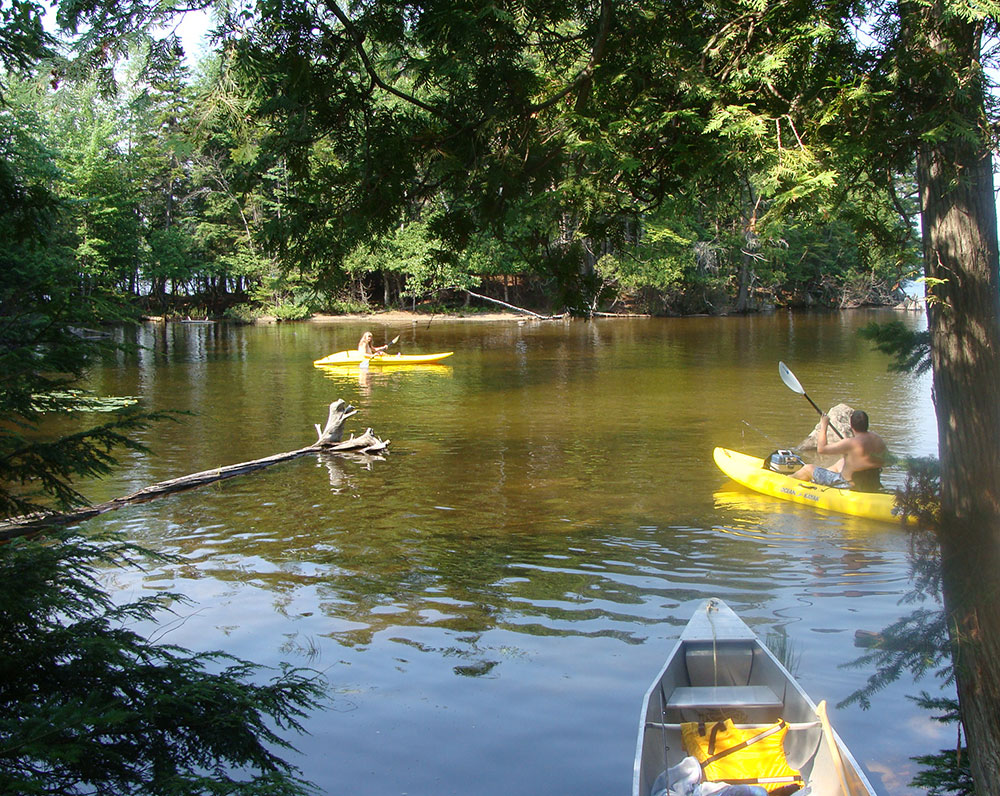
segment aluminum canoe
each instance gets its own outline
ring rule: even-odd
[[[685,758],[680,722],[714,722],[728,717],[740,728],[763,727],[782,719],[790,726],[783,744],[787,762],[803,776],[802,793],[811,796],[875,796],[875,791],[865,772],[837,734],[820,717],[817,706],[778,659],[722,600],[715,598],[705,600],[695,612],[643,699],[634,766],[632,796],[652,796],[664,786],[664,772]]]

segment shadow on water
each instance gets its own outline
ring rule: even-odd
[[[816,414],[777,377],[777,360],[789,362],[818,403],[846,402],[865,408],[897,454],[920,455],[936,450],[929,383],[885,372],[885,360],[853,333],[874,314],[483,324],[437,321],[401,328],[344,324],[259,327],[143,327],[140,355],[95,370],[92,387],[101,394],[139,394],[148,407],[191,410],[190,420],[151,429],[146,440],[156,455],[133,456],[112,478],[85,488],[98,501],[177,475],[288,450],[311,442],[331,400],[343,398],[360,409],[348,431],[372,430],[393,442],[383,461],[311,457],[107,516],[99,522],[155,549],[183,555],[181,563],[107,575],[127,597],[143,590],[178,590],[197,602],[166,638],[196,648],[217,648],[270,664],[291,658],[325,671],[334,687],[329,710],[311,717],[296,760],[325,793],[622,793],[628,790],[640,700],[698,599],[720,595],[760,633],[780,638],[796,658],[798,678],[814,697],[836,703],[854,691],[868,673],[840,667],[856,657],[855,631],[880,629],[897,617],[909,576],[907,535],[894,526],[817,512],[744,492],[719,473],[710,457],[715,444],[765,454],[774,439],[793,445],[811,429]],[[886,793],[907,794],[913,754],[938,749],[942,731],[905,698],[912,689],[896,683],[877,696],[872,711],[843,707],[831,719]],[[403,353],[455,350],[449,366],[329,373],[311,364],[320,355],[355,346],[362,330],[372,327],[377,339],[399,336]],[[889,736],[880,727],[888,710],[900,729]],[[748,436],[747,421],[767,439]]]

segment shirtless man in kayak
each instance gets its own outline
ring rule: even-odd
[[[358,351],[365,356],[372,356],[384,352],[388,346],[372,346],[373,336],[370,331],[366,331],[362,336],[358,345]]]
[[[880,488],[879,477],[887,456],[887,447],[880,436],[869,430],[869,419],[865,411],[855,410],[850,417],[850,425],[855,435],[832,443],[827,442],[827,431],[830,421],[828,415],[822,414],[817,439],[817,453],[821,455],[841,455],[840,459],[829,469],[810,464],[805,465],[792,475],[796,478],[838,488],[853,488],[860,491],[873,492]]]

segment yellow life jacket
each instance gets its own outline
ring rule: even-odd
[[[788,728],[783,720],[763,728],[737,729],[729,718],[723,722],[686,722],[681,725],[683,741],[688,754],[694,756],[701,764],[705,779],[709,781],[722,781],[733,784],[761,785],[770,792],[790,785],[802,785],[801,773],[789,767],[782,745]]]

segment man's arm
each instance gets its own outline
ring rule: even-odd
[[[820,427],[817,437],[817,453],[833,455],[840,454],[845,454],[852,449],[852,443],[851,438],[847,438],[841,439],[833,443],[828,443],[827,438],[827,431],[830,421],[829,416],[824,413],[821,417]]]

